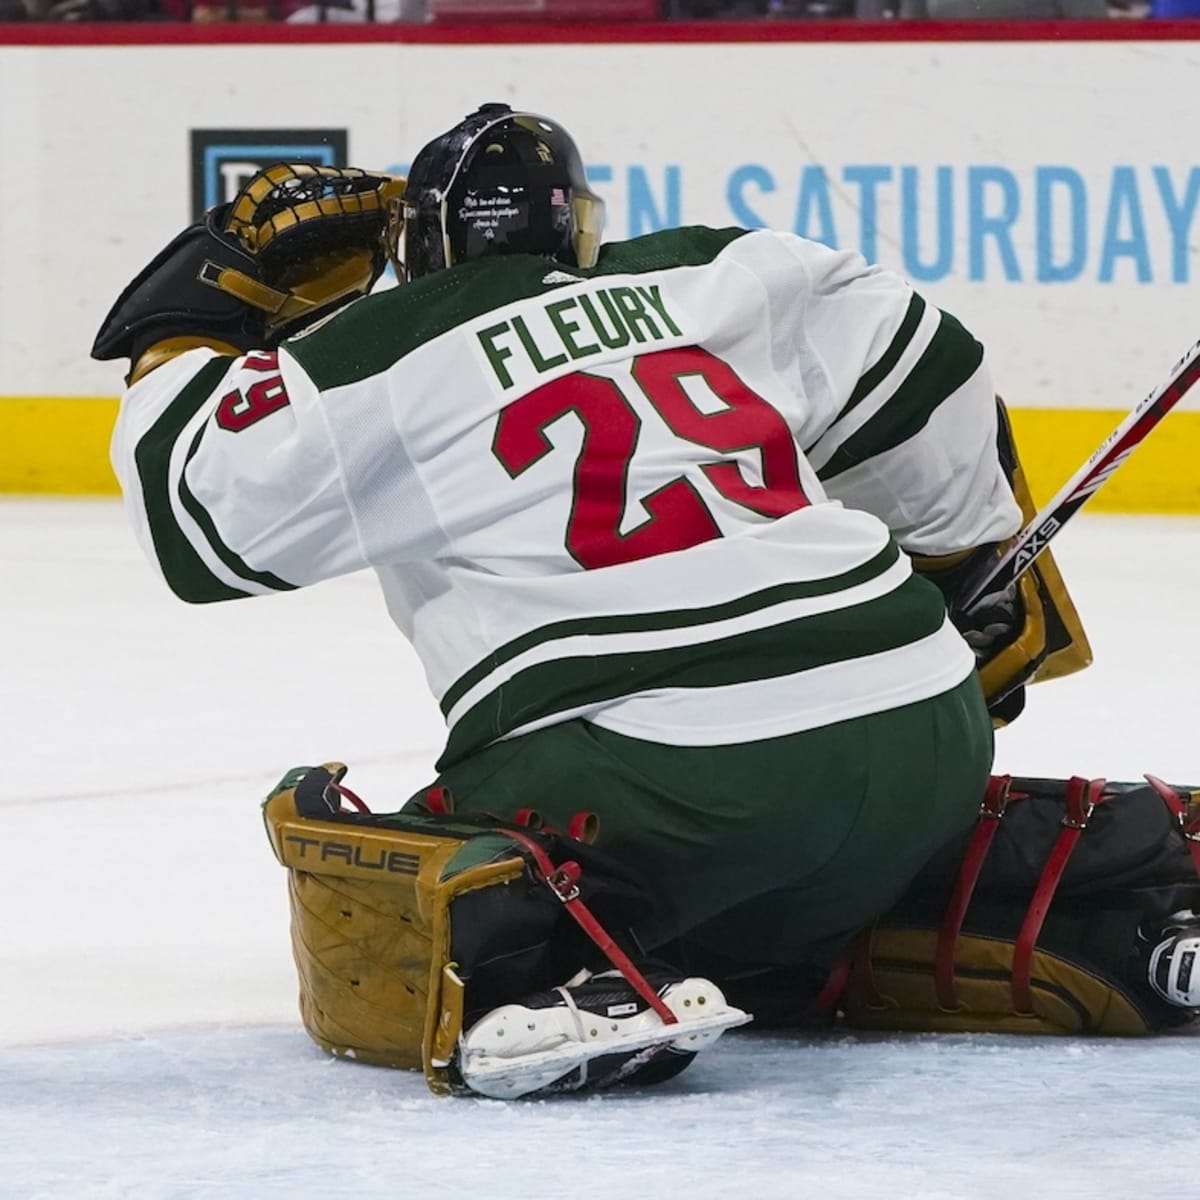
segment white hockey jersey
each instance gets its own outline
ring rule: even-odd
[[[112,455],[141,542],[179,596],[198,603],[290,589],[369,566],[377,572],[393,620],[414,644],[450,728],[444,766],[493,741],[578,715],[623,734],[675,745],[707,745],[767,738],[913,702],[956,686],[973,668],[973,656],[947,620],[938,590],[913,574],[905,551],[938,556],[1013,534],[1020,516],[997,459],[994,396],[981,347],[954,318],[925,303],[899,276],[789,234],[686,228],[605,246],[596,268],[574,270],[529,255],[480,260],[366,298],[272,351],[231,358],[196,349],[151,372],[124,395]]]

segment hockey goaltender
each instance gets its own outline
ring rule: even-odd
[[[978,340],[893,273],[789,233],[689,227],[602,245],[602,210],[571,137],[553,119],[488,103],[420,150],[407,179],[300,163],[273,165],[169,243],[118,297],[93,346],[96,358],[131,360],[112,454],[139,539],[173,591],[194,604],[281,592],[368,567],[376,571],[392,620],[417,650],[449,729],[434,781],[395,812],[371,813],[332,764],[289,772],[263,806],[269,838],[288,875],[303,1021],[332,1054],[424,1071],[434,1089],[508,1097],[664,1081],[751,1013],[758,1025],[1143,1034],[1191,1021],[1200,1007],[1200,893],[1190,791],[1165,784],[991,777],[993,727],[1019,715],[1026,685],[1087,666],[1090,654],[1080,621],[1048,552],[1016,583],[967,606],[968,587],[1032,513],[1013,441]],[[403,286],[369,293],[391,259]]]

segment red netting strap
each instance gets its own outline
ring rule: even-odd
[[[431,814],[441,816],[450,815],[453,811],[454,806],[452,794],[448,788],[440,785],[434,785],[426,789],[423,798],[424,805]]]
[[[1016,940],[1013,956],[1011,989],[1015,1011],[1020,1015],[1034,1015],[1031,977],[1033,956],[1044,920],[1071,855],[1096,806],[1102,801],[1106,780],[1101,779],[1089,781],[1081,777],[1072,777],[1067,784],[1066,811],[1061,822],[1062,828],[1043,870]]]
[[[340,798],[346,800],[359,812],[370,815],[371,811],[365,802],[353,791],[340,782],[333,781],[328,785]]]
[[[1148,774],[1143,777],[1175,816],[1188,843],[1188,848],[1198,872],[1200,874],[1200,815],[1188,823],[1186,807],[1174,789],[1157,777]]]
[[[847,952],[834,963],[821,989],[809,1004],[805,1016],[812,1018],[826,1017],[835,1012],[851,976],[854,963],[853,952]]]
[[[572,917],[628,982],[666,1024],[678,1023],[678,1019],[629,958],[581,900],[578,886],[581,870],[577,862],[569,861],[556,867],[542,848],[532,837],[514,830],[504,830],[505,834],[526,848],[532,859],[538,876],[564,905]]]
[[[980,817],[965,851],[956,881],[938,934],[934,968],[935,992],[939,1009],[950,1012],[959,1010],[955,972],[955,958],[958,939],[983,866],[1002,817],[1010,800],[1022,798],[1011,796],[1011,775],[990,777],[980,809]]]
[[[590,844],[595,841],[599,833],[599,819],[596,813],[588,811],[581,811],[571,817],[566,830],[568,838]]]

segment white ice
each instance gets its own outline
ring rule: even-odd
[[[288,766],[337,758],[352,765],[348,782],[383,810],[429,779],[441,725],[413,655],[391,628],[370,577],[356,577],[278,598],[194,608],[176,602],[139,555],[115,502],[12,501],[0,504],[0,1190],[3,1200],[390,1197],[437,1193],[447,1197],[897,1200],[1062,1200],[1200,1196],[1198,1040],[1187,1036],[1133,1042],[1005,1037],[801,1037],[730,1035],[675,1082],[648,1093],[515,1104],[433,1098],[419,1077],[327,1060],[307,1042],[296,1016],[283,878],[262,832],[257,801]],[[1097,664],[1083,675],[1034,688],[1025,717],[998,736],[998,768],[1016,773],[1136,778],[1148,770],[1178,783],[1200,782],[1195,729],[1200,650],[1194,616],[1200,591],[1200,521],[1081,516],[1055,546],[1092,638]]]

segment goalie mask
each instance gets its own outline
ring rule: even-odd
[[[405,195],[404,266],[409,281],[484,255],[519,253],[542,255],[567,265],[589,267],[597,261],[603,224],[603,201],[588,188],[579,150],[567,132],[548,118],[489,103],[422,149],[410,169]]]

